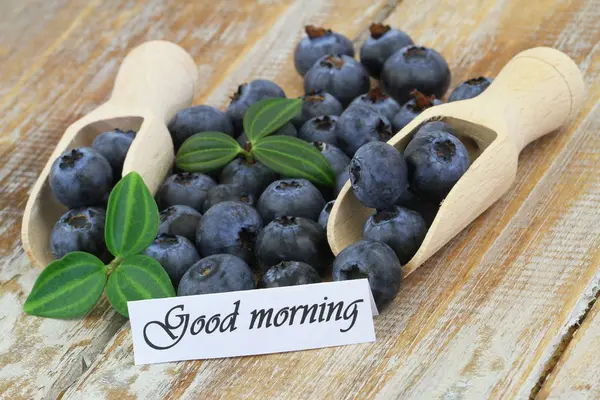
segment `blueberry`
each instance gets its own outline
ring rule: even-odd
[[[392,98],[388,95],[384,93],[380,87],[375,87],[366,94],[364,94],[356,98],[351,104],[351,106],[358,105],[368,106],[376,110],[390,121],[400,110],[400,105]]]
[[[253,262],[256,238],[262,229],[263,225],[260,215],[255,208],[244,203],[235,201],[226,201],[213,206],[202,216],[196,232],[196,245],[199,252],[202,256],[225,253],[237,256],[249,263]]]
[[[301,113],[295,117],[291,121],[298,130],[310,119],[327,115],[330,116],[338,116],[342,114],[343,110],[343,106],[335,97],[328,93],[323,91],[316,91],[312,90],[299,98],[303,101]]]
[[[97,207],[89,207],[85,208],[79,208],[70,210],[63,214],[55,224],[51,232],[50,245],[53,254],[58,260],[70,252],[79,251],[90,253],[104,260],[108,254],[105,242],[104,230],[106,213],[104,209]]]
[[[338,117],[336,116],[329,116],[325,115],[325,116],[316,117],[309,120],[303,124],[298,133],[299,138],[308,142],[316,142],[316,141],[329,143],[333,145],[337,145],[337,137],[335,131],[335,127]]]
[[[193,242],[195,239],[195,234],[198,223],[202,215],[197,210],[185,205],[173,205],[160,212],[159,219],[159,225],[158,234],[168,234],[182,236]]]
[[[327,160],[332,168],[336,176],[342,173],[350,163],[350,159],[343,151],[336,147],[328,143],[318,142],[311,143],[316,147]]]
[[[368,218],[364,226],[363,233],[364,239],[382,242],[386,244],[392,248],[396,254],[401,264],[406,264],[416,253],[424,239],[427,232],[427,228],[426,223],[421,215],[415,211],[401,207],[395,206],[383,211],[379,211]]]
[[[470,79],[457,86],[451,94],[448,100],[449,102],[463,100],[472,98],[477,96],[483,92],[492,82],[492,79],[488,78],[482,76],[477,78]]]
[[[388,93],[397,101],[402,104],[409,100],[409,95],[412,90],[416,89],[428,96],[434,95],[438,98],[442,98],[450,83],[451,76],[448,64],[440,54],[433,50],[428,48],[415,46],[407,46],[390,56],[385,63],[382,71],[381,80],[384,90]]]
[[[318,223],[324,231],[326,231],[330,213],[332,209],[335,202],[335,200],[332,200],[327,203],[321,212],[318,219]]]
[[[259,79],[240,85],[232,97],[226,113],[233,124],[234,129],[238,134],[242,132],[243,128],[243,117],[249,107],[262,100],[269,98],[285,98],[285,93],[278,85],[273,82],[268,80]]]
[[[393,205],[407,188],[407,165],[402,153],[389,144],[381,142],[372,142],[363,146],[357,151],[350,164],[350,178],[354,194],[366,207],[384,209]]]
[[[416,137],[429,134],[430,133],[435,133],[439,131],[443,131],[456,136],[456,134],[452,127],[448,124],[442,121],[431,121],[423,124],[419,127],[413,137]]]
[[[269,268],[260,279],[258,283],[258,288],[270,288],[301,285],[321,282],[321,278],[315,269],[308,264],[296,261],[283,261]]]
[[[215,205],[225,201],[238,201],[253,206],[255,205],[255,198],[253,194],[244,192],[240,187],[234,184],[220,184],[210,189],[207,194],[203,207],[203,212],[206,213],[209,209]]]
[[[244,192],[254,195],[255,198],[258,198],[268,185],[280,178],[278,174],[262,164],[256,161],[249,161],[243,158],[239,158],[234,160],[225,167],[220,176],[220,184],[236,184]]]
[[[454,185],[469,167],[469,157],[466,148],[455,136],[443,131],[439,131],[417,136],[411,140],[405,150],[405,155],[409,172],[410,185],[416,194],[434,200],[443,200]]]
[[[339,196],[339,194],[346,183],[350,179],[349,174],[349,166],[348,166],[338,175],[336,177],[335,193],[335,197]]]
[[[439,208],[439,202],[420,197],[415,194],[409,186],[397,202],[396,205],[415,211],[423,218],[426,224],[427,228],[431,226]]]
[[[259,212],[262,217],[265,224],[270,222],[277,217],[288,216],[302,217],[316,221],[325,203],[324,197],[314,185],[305,179],[285,179],[276,181],[269,185],[262,194],[259,199],[257,206]]]
[[[332,272],[332,277],[333,281],[341,281],[355,279],[362,279],[367,278],[377,307],[380,308],[390,302],[396,295],[400,287],[402,280],[402,276],[401,265],[395,253],[389,246],[384,243],[367,240],[360,240],[340,252],[333,263]]]
[[[388,141],[392,136],[391,126],[388,119],[383,116],[373,108],[366,106],[354,105],[345,110],[337,121],[336,128],[336,133],[338,141],[338,145],[348,156],[352,157],[357,150],[362,146],[367,143],[375,141]]]
[[[119,129],[114,130],[101,133],[95,138],[92,144],[92,147],[105,157],[113,169],[113,178],[117,179],[120,177],[125,159],[127,153],[131,144],[135,137],[135,132],[131,131],[125,132]]]
[[[298,261],[305,262],[321,271],[327,268],[331,260],[331,253],[325,233],[317,222],[301,217],[293,217],[283,216],[275,219],[265,226],[258,237],[256,244],[256,255],[258,263],[263,271],[282,261]]]
[[[144,250],[143,254],[152,257],[161,264],[168,274],[175,288],[183,276],[190,267],[195,263],[200,260],[200,256],[194,246],[194,244],[184,237],[167,234],[160,234],[148,248]]]
[[[205,105],[200,105],[184,109],[178,112],[169,123],[168,128],[171,134],[175,148],[178,149],[188,138],[197,133],[212,131],[213,132],[221,132],[233,136],[234,132],[232,123],[228,115],[221,111],[211,106]]]
[[[184,296],[228,292],[246,290],[250,290],[255,288],[254,276],[249,266],[241,258],[228,254],[215,254],[200,260],[191,266],[181,279],[177,291],[177,296]]]
[[[49,179],[51,189],[56,199],[69,208],[78,208],[104,204],[113,184],[113,174],[111,164],[96,150],[89,147],[81,147],[64,153],[54,161],[51,167]]]
[[[192,207],[200,213],[209,188],[216,186],[216,182],[208,176],[200,173],[179,173],[169,176],[163,183],[159,189],[156,196],[159,209],[162,210],[173,205],[186,205]]]
[[[397,132],[404,128],[407,125],[423,111],[428,108],[442,103],[442,101],[438,100],[433,96],[427,97],[417,90],[413,90],[411,93],[412,99],[405,103],[394,117],[392,121],[393,129]]]
[[[380,79],[380,75],[385,61],[393,54],[397,51],[405,47],[413,44],[413,40],[405,33],[399,30],[393,29],[388,25],[384,25],[379,23],[375,23],[370,26],[370,36],[363,44],[360,49],[360,58],[361,62],[365,67],[373,78]]]
[[[300,75],[304,76],[317,60],[323,56],[329,54],[345,54],[354,58],[354,48],[351,40],[341,34],[333,32],[331,30],[308,25],[305,29],[307,36],[302,39],[296,46],[294,54],[294,61],[296,69]]]
[[[270,135],[279,135],[286,136],[297,137],[298,135],[297,131],[293,124],[289,123],[285,123],[282,127],[278,129]],[[237,140],[241,147],[245,149],[249,143],[248,138],[245,132],[241,132],[243,133],[237,138]]]
[[[370,82],[368,74],[364,67],[352,57],[345,55],[326,55],[316,61],[304,77],[304,89],[306,93],[312,90],[322,90],[334,96],[343,106],[347,106],[351,101],[360,95],[369,91],[370,86]]]

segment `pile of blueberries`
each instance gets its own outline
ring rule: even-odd
[[[403,152],[387,144],[388,140],[426,108],[439,104],[450,83],[450,71],[444,58],[432,49],[414,45],[409,35],[381,24],[370,26],[371,35],[360,48],[360,62],[356,60],[352,42],[341,34],[311,26],[306,27],[307,36],[297,45],[294,55],[296,69],[305,78],[302,112],[273,134],[294,136],[313,144],[329,162],[336,175],[336,188],[321,187],[303,179],[281,176],[258,162],[241,157],[219,170],[206,174],[174,170],[157,191],[156,200],[160,213],[159,235],[145,253],[159,261],[168,273],[179,296],[313,283],[331,276],[333,280],[368,278],[377,306],[383,306],[395,297],[401,282],[401,266],[412,258],[421,244],[441,202],[469,166],[468,153],[451,126],[441,121],[431,121],[420,126]],[[51,236],[51,250],[58,259],[72,251],[86,251],[104,259],[109,257],[104,240],[105,207],[110,190],[120,175],[125,156],[136,133],[116,130],[99,134],[91,146],[75,149],[60,156],[51,167],[50,182],[55,197],[70,209],[56,223]],[[176,149],[193,134],[209,131],[222,132],[232,136],[244,147],[249,146],[242,122],[247,109],[260,100],[286,96],[281,88],[269,80],[255,80],[238,87],[225,113],[208,105],[199,105],[180,111],[168,125]],[[327,221],[337,195],[348,179],[357,198],[375,211],[364,225],[363,238],[334,257],[328,245],[326,234]],[[492,81],[481,76],[459,85],[449,97],[451,102],[474,97],[484,91]],[[371,89],[371,78],[379,80],[379,85]]]

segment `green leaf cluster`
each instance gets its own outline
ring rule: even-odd
[[[113,189],[109,197],[105,228],[105,239],[107,247],[115,258],[108,266],[92,254],[81,252],[73,252],[48,265],[38,277],[24,305],[24,310],[27,314],[53,318],[72,318],[84,315],[93,308],[106,288],[107,297],[114,308],[122,315],[128,316],[127,301],[175,296],[175,291],[168,275],[161,265],[153,258],[139,254],[152,243],[158,232],[159,218],[158,207],[139,173],[131,172],[121,179]]]
[[[244,115],[243,126],[249,141],[249,145],[246,149],[241,147],[238,142],[226,134],[218,132],[204,132],[193,135],[184,142],[178,151],[176,158],[176,167],[189,172],[208,172],[222,168],[238,156],[243,156],[250,160],[255,160],[284,176],[304,178],[320,185],[331,186],[335,185],[335,177],[334,172],[324,156],[313,146],[307,142],[293,137],[272,135],[276,131],[288,122],[302,110],[302,99],[292,99],[274,98],[260,101],[249,108]]]

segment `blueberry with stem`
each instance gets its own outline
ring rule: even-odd
[[[306,25],[305,30],[307,36],[302,39],[297,45],[294,52],[294,60],[295,68],[301,76],[304,76],[319,58],[328,54],[344,54],[354,58],[354,48],[351,40],[340,34],[327,29],[310,25]]]
[[[404,128],[407,125],[415,118],[425,110],[436,105],[442,104],[441,100],[436,100],[435,96],[427,96],[415,89],[410,92],[412,99],[405,103],[394,117],[392,121],[393,129],[397,132]]]
[[[347,106],[353,100],[360,95],[369,91],[370,85],[370,80],[367,72],[363,66],[352,57],[344,55],[326,55],[321,58],[309,69],[304,77],[304,88],[306,93],[310,90],[322,90],[334,96],[343,106]]]
[[[413,40],[405,33],[399,30],[393,29],[390,26],[379,23],[374,23],[369,27],[370,35],[360,48],[360,58],[361,62],[365,67],[373,78],[380,79],[381,71],[388,58],[397,51],[405,47],[413,44]]]

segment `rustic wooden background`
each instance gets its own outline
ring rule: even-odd
[[[247,398],[389,398],[500,399],[521,398],[600,399],[600,304],[594,305],[600,286],[600,0],[284,0],[238,1],[106,0],[2,0],[0,10],[0,399],[60,398],[64,399]],[[134,367],[128,323],[103,301],[86,319],[61,321],[24,316],[22,305],[40,271],[29,264],[19,243],[20,222],[29,190],[65,128],[107,98],[120,62],[129,49],[148,39],[166,39],[179,43],[194,56],[201,77],[195,101],[223,107],[237,85],[255,77],[273,79],[291,96],[299,95],[303,84],[293,68],[292,53],[306,23],[325,25],[361,42],[372,21],[384,21],[409,33],[418,43],[435,48],[450,62],[454,84],[479,75],[494,76],[516,52],[539,45],[556,47],[575,58],[586,78],[586,102],[571,125],[530,145],[522,153],[517,179],[511,191],[408,279],[393,305],[376,320],[377,343],[284,354]]]

